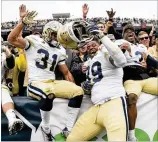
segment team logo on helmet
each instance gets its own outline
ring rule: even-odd
[[[57,35],[58,30],[61,28],[62,24],[57,21],[53,21],[49,22],[44,26],[42,35],[45,40],[45,41],[50,42],[51,41],[51,37],[52,33],[56,33]]]

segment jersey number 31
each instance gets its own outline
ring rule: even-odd
[[[45,69],[48,67],[48,63],[49,55],[48,51],[43,49],[39,49],[37,52],[37,53],[42,54],[45,56],[41,58],[41,61],[36,61],[36,65],[38,68]],[[55,53],[52,57],[53,61],[51,64],[51,66],[49,70],[52,71],[54,71],[54,68],[56,64],[57,56]]]

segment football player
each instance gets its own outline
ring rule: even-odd
[[[31,24],[35,22],[33,19],[37,15],[36,11],[28,12],[26,10],[26,6],[21,4],[21,15],[23,15],[21,21],[11,32],[8,37],[8,41],[15,46],[26,50],[26,55],[28,66],[28,79],[29,77],[28,86],[28,94],[34,98],[38,99],[40,104],[40,109],[42,120],[42,124],[41,129],[43,133],[45,141],[52,141],[53,137],[51,133],[50,126],[50,112],[52,108],[52,104],[55,97],[62,98],[69,98],[70,100],[68,104],[68,114],[67,119],[66,126],[63,131],[64,135],[67,136],[71,130],[76,120],[81,104],[83,96],[83,92],[82,88],[74,84],[74,80],[65,63],[66,54],[65,53],[65,49],[58,43],[57,38],[57,32],[61,26],[60,22],[55,21],[51,21],[44,26],[43,33],[43,38],[33,35],[28,36],[24,39],[25,38],[18,38],[18,36],[22,30],[25,25]],[[62,73],[67,81],[62,80],[60,81],[55,80],[54,70],[55,70],[57,63],[59,66],[59,68]]]
[[[135,130],[134,132],[135,126],[137,115],[137,111],[136,104],[138,99],[141,94],[141,92],[144,92],[155,95],[158,95],[157,84],[157,78],[155,77],[150,77],[149,73],[147,71],[147,67],[145,59],[144,61],[143,53],[147,53],[147,49],[144,45],[135,43],[135,36],[134,29],[132,25],[126,25],[123,30],[123,38],[125,39],[115,41],[116,44],[121,47],[127,60],[127,63],[126,63],[123,68],[124,72],[123,82],[124,80],[124,86],[128,96],[127,98],[128,106],[129,127],[129,133],[128,140],[131,141],[137,141],[137,139],[135,136]]]
[[[2,93],[1,91],[2,98],[1,103],[2,101],[2,107],[3,111],[5,114],[8,120],[8,122],[9,134],[11,135],[15,134],[22,129],[24,125],[22,121],[21,120],[16,118],[16,115],[14,109],[14,104],[12,99],[11,98],[12,93],[9,88],[13,86],[10,84],[6,85],[6,82],[5,77],[9,69],[12,69],[14,67],[15,63],[14,57],[11,52],[9,48],[8,49],[9,45],[11,48],[11,46],[7,41],[7,45],[5,42],[5,47],[3,44],[1,51],[2,49],[1,57],[2,55],[1,62],[1,73],[2,77],[1,79],[2,87],[1,85]]]
[[[107,131],[108,141],[127,141],[128,126],[127,109],[125,97],[125,91],[122,82],[123,75],[123,71],[122,66],[126,63],[126,59],[121,50],[106,36],[100,30],[95,30],[90,32],[96,34],[100,37],[94,37],[92,41],[87,41],[87,48],[88,54],[90,59],[86,62],[87,70],[87,82],[92,83],[91,95],[91,99],[94,105],[78,119],[74,127],[68,137],[66,141],[87,141],[98,135],[105,127]],[[100,43],[100,39],[103,44],[102,46]]]

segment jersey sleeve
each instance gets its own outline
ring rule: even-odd
[[[30,47],[33,47],[36,43],[40,41],[40,38],[38,36],[32,35],[27,36],[25,37],[26,43],[25,49],[26,51],[30,49]]]
[[[60,53],[59,62],[58,60],[58,65],[62,65],[65,64],[67,58],[68,58],[66,54],[66,50],[63,48],[61,48]]]
[[[123,53],[119,47],[107,37],[105,35],[101,40],[102,44],[104,45],[112,59],[113,59],[115,66],[116,67],[122,67],[127,61]]]

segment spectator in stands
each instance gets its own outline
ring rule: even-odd
[[[155,45],[156,43],[156,35],[154,33],[150,39],[150,42],[149,46],[151,47]]]
[[[12,86],[13,85],[9,85],[7,86],[5,78],[6,74],[8,70],[13,68],[15,64],[14,57],[11,53],[11,45],[7,44],[9,45],[7,46],[2,45],[2,50],[1,48],[2,53],[1,54],[2,58],[1,62],[2,66],[1,70],[2,72],[2,76],[1,80],[2,86],[1,91],[2,98],[1,96],[2,109],[6,116],[8,120],[8,124],[9,134],[11,135],[15,134],[22,129],[24,125],[22,121],[21,120],[16,118],[16,114],[15,113],[13,100],[11,98],[12,93],[11,93],[10,89]]]
[[[115,30],[113,20],[114,22],[114,18],[116,11],[114,12],[112,8],[111,7],[111,11],[106,11],[109,19],[108,20],[105,27],[106,27],[105,30],[106,33],[109,34],[113,34],[116,40],[118,39],[122,39],[122,37],[121,33],[120,33]]]
[[[24,89],[23,86],[25,73],[26,67],[26,60],[24,52],[22,49],[20,49],[12,47],[13,48],[12,52],[15,56],[15,64],[14,68],[9,70],[7,76],[6,75],[6,80],[7,84],[12,84],[12,89],[11,89],[13,96],[22,95],[23,97],[24,93]],[[7,41],[3,43],[5,46],[9,46],[7,45],[11,46]]]
[[[156,69],[158,69],[158,61],[153,58],[147,53],[143,53],[143,56],[145,60],[147,63],[147,65]]]
[[[142,22],[148,26],[148,24],[154,24],[155,26],[155,23],[158,23],[158,20],[150,20],[152,19],[148,20],[135,18],[134,19],[128,18],[123,18],[117,17],[113,19],[115,20],[114,21],[115,25],[119,25],[119,28],[122,24],[123,23],[129,23],[139,26],[141,26],[142,21],[144,21]],[[13,21],[11,22],[4,22],[1,24],[1,28],[4,29],[10,29],[14,27],[18,22],[17,21]],[[96,19],[104,20],[106,24],[106,22],[109,20],[105,17],[106,18],[100,17],[96,17],[98,18],[86,18],[88,19],[84,18],[88,21],[86,22],[96,22]],[[42,26],[47,23],[47,22],[52,21],[52,19],[46,19],[44,20],[37,20],[37,24],[33,24],[35,27],[35,25]],[[73,19],[67,19],[65,20],[64,18],[63,22],[67,22],[66,21],[68,22],[77,20],[81,20],[81,18],[75,18]],[[58,21],[62,20],[60,19],[53,19],[53,20]],[[83,15],[83,16],[87,17],[84,15]]]
[[[155,46],[154,44],[152,48],[151,46],[148,50],[149,54],[154,58],[156,58],[154,59],[158,61],[158,28],[156,28],[156,34],[155,32],[156,41]]]
[[[107,33],[106,28],[107,30],[106,25],[104,21],[98,21],[97,24],[97,28],[98,26],[99,30],[103,31],[106,36]]]
[[[154,44],[152,48],[151,46],[148,50],[149,54],[156,60],[158,60],[158,42],[156,38],[156,42],[155,46]]]
[[[74,76],[75,82],[77,85],[81,86],[81,83],[86,80],[86,74],[82,72],[82,63],[83,65],[85,61],[86,62],[88,58],[87,51],[87,46],[85,42],[81,43],[80,44],[79,42],[78,47],[79,52],[77,53],[75,53],[74,60],[72,61],[72,65],[70,70],[73,76]]]
[[[66,60],[66,64],[68,67],[68,68],[72,74],[74,78],[76,85],[81,86],[81,84],[84,80],[85,82],[86,76],[86,74],[82,72],[81,67],[83,63],[87,60],[87,53],[86,55],[87,48],[86,46],[82,48],[82,46],[83,45],[79,44],[78,49],[80,51],[77,52],[71,49],[66,48],[67,59]],[[64,78],[58,67],[58,65],[55,71],[57,81],[58,80],[63,80]]]
[[[156,39],[155,34],[156,30],[155,32],[155,27],[156,27],[154,23],[152,26],[152,28],[149,35],[150,41],[149,45],[151,48],[154,44],[155,46]]]
[[[145,45],[148,50],[149,48],[149,43],[150,41],[148,33],[144,31],[140,31],[138,35],[139,43],[144,45],[144,47]]]
[[[18,50],[18,55],[15,59],[15,66],[13,70],[13,86],[14,84],[13,90],[13,94],[15,95],[24,96],[25,89],[24,84],[25,73],[27,65],[26,64],[26,59],[24,50],[17,48]]]
[[[134,132],[137,114],[136,102],[137,102],[139,95],[140,97],[141,92],[144,92],[155,95],[158,95],[157,90],[157,78],[155,77],[150,77],[146,68],[145,66],[144,68],[144,64],[142,66],[142,60],[144,62],[143,54],[141,53],[147,53],[147,51],[146,47],[143,46],[145,45],[136,45],[135,42],[135,36],[134,29],[132,25],[126,25],[123,30],[123,38],[128,41],[123,41],[123,40],[121,41],[127,45],[121,44],[117,46],[119,46],[126,49],[124,53],[127,59],[127,64],[123,67],[124,73],[123,82],[124,80],[124,86],[127,93],[128,110],[129,122],[129,130],[128,140],[131,141],[136,141],[135,132]],[[120,40],[116,41],[117,42]]]
[[[124,27],[122,32],[123,38],[124,39],[131,43],[135,44],[136,43],[135,32],[133,25],[129,24],[126,24]]]

